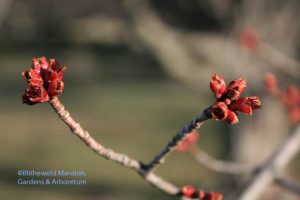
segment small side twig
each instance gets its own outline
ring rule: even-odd
[[[194,159],[202,165],[213,171],[222,173],[238,175],[236,174],[252,174],[257,168],[257,167],[247,164],[239,163],[235,162],[231,162],[219,160],[215,158],[214,158],[205,152],[195,145],[192,146],[192,147],[188,149],[189,153],[194,157]]]
[[[180,189],[176,186],[153,173],[147,173],[146,175],[142,167],[142,163],[124,154],[119,153],[112,150],[103,146],[99,143],[85,130],[70,116],[70,114],[64,107],[57,97],[56,97],[49,101],[50,104],[63,122],[70,128],[71,132],[77,136],[88,146],[95,152],[99,155],[109,160],[112,160],[124,166],[132,169],[142,176],[145,180],[153,186],[157,188],[170,195],[177,195],[180,193]]]
[[[168,143],[162,150],[159,154],[156,155],[150,163],[145,166],[145,170],[148,174],[149,173],[155,170],[159,165],[163,163],[167,156],[171,154],[176,148],[180,143],[182,141],[194,130],[200,128],[203,123],[208,119],[211,118],[210,109],[211,108],[206,108],[201,115],[199,115],[194,119],[187,125],[180,130]]]

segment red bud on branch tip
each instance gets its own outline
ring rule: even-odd
[[[255,96],[251,97],[240,97],[240,96],[246,88],[246,79],[240,78],[229,83],[225,92],[224,91],[219,99],[215,94],[217,102],[210,107],[211,117],[216,120],[225,120],[227,123],[234,124],[238,123],[238,117],[236,112],[238,111],[248,115],[252,115],[253,110],[261,108],[261,103],[259,97]],[[213,74],[211,82],[211,87],[213,92],[218,91],[213,89],[219,87],[218,82],[215,81],[215,79],[219,80],[220,76]],[[224,78],[222,81],[225,84]],[[226,88],[226,86],[223,87]]]
[[[249,51],[251,51],[255,50],[258,46],[260,42],[260,41],[257,34],[255,30],[251,28],[244,28],[240,33],[240,43],[241,47]]]
[[[282,102],[287,108],[291,108],[299,105],[300,103],[300,91],[296,86],[292,85],[290,85],[283,93],[281,98]]]
[[[32,69],[28,70],[30,71],[26,71],[22,72],[22,75],[25,79],[26,80],[32,85],[38,86],[43,84],[43,80],[38,72]]]
[[[300,121],[300,105],[296,107],[295,107],[290,110],[288,115],[289,117],[289,121],[293,124],[295,124]]]
[[[205,196],[205,192],[201,189],[199,189],[198,192],[198,197],[200,200],[204,198]]]
[[[214,94],[217,99],[221,98],[221,97],[224,93],[226,90],[226,86],[224,78],[217,75],[218,74],[214,74],[213,73],[212,78],[210,82],[210,87]]]
[[[228,109],[228,114],[226,118],[225,119],[226,122],[230,124],[234,124],[238,123],[238,117],[236,113],[236,112],[229,110]]]
[[[31,105],[38,103],[46,102],[55,97],[59,96],[62,92],[64,88],[63,78],[63,74],[67,67],[61,67],[55,59],[50,59],[49,63],[45,57],[40,58],[33,58],[32,63],[32,67],[27,71],[23,71],[22,76],[28,81],[28,88],[22,98],[24,103]]]
[[[40,57],[42,58],[33,58],[32,63],[32,68],[39,73],[40,73],[41,70],[47,70],[47,69],[49,65],[47,59],[44,57]]]
[[[205,200],[222,200],[223,199],[223,195],[220,193],[215,192],[211,192],[204,195],[206,196],[202,199]]]
[[[277,80],[275,76],[271,73],[267,73],[264,78],[264,81],[265,87],[268,93],[269,92],[271,94],[275,94],[278,90]]]
[[[189,185],[185,186],[183,186],[181,190],[181,192],[184,197],[188,197],[191,198],[195,196],[196,194],[196,190],[193,186]]]
[[[225,119],[228,115],[228,109],[227,105],[223,102],[217,102],[212,106],[211,107],[211,114],[213,119],[217,120],[221,120]]]
[[[237,79],[229,83],[227,90],[227,98],[231,99],[232,100],[233,100],[239,97],[240,93],[241,95],[244,90],[245,90],[247,86],[246,85],[246,80],[242,78],[238,78],[240,79]]]
[[[248,115],[252,115],[252,112],[253,110],[261,108],[261,103],[259,99],[259,97],[255,96],[251,97],[243,97],[236,100],[232,102],[229,106],[230,109],[234,111],[238,111]]]
[[[268,74],[265,78],[266,89],[272,94],[276,94],[273,96],[280,98],[281,101],[285,108],[287,109],[288,113],[288,118],[291,124],[295,124],[299,122],[300,122],[300,92],[299,88],[294,85],[289,85],[286,90],[282,91],[281,90],[277,88],[277,81],[275,77],[272,77],[272,74]]]
[[[252,115],[252,109],[250,103],[248,101],[248,97],[242,97],[244,98],[240,98],[234,101],[229,105],[231,110],[236,111],[238,111],[248,115]]]
[[[29,105],[33,105],[35,104],[49,101],[50,98],[49,97],[47,92],[43,86],[41,86],[29,85],[29,87],[25,92],[25,93],[22,97],[22,102],[27,104]]]

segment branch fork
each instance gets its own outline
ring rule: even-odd
[[[70,129],[73,134],[74,134],[96,153],[102,157],[134,170],[153,186],[170,195],[193,199],[217,200],[221,200],[223,196],[219,193],[212,192],[206,193],[201,190],[197,191],[193,186],[183,186],[181,189],[153,173],[177,147],[195,130],[200,128],[206,120],[212,118],[216,120],[224,120],[229,123],[233,124],[238,122],[237,111],[251,115],[253,110],[262,107],[258,97],[239,97],[246,87],[246,80],[241,78],[233,81],[226,87],[224,78],[214,74],[210,83],[210,86],[216,98],[216,103],[205,110],[188,124],[181,129],[153,159],[147,165],[141,162],[124,154],[116,152],[113,150],[105,147],[99,143],[71,117],[70,113],[64,108],[63,104],[59,101],[58,97],[62,92],[64,88],[63,77],[66,67],[61,67],[59,63],[54,59],[47,60],[45,57],[33,59],[32,66],[29,70],[22,73],[23,76],[28,83],[28,88],[22,98],[24,103],[31,105],[44,102],[49,102],[52,107],[59,117]]]

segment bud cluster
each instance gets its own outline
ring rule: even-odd
[[[246,80],[242,78],[237,79],[229,83],[227,87],[224,78],[214,73],[210,82],[210,87],[214,94],[217,101],[214,105],[211,106],[211,115],[213,119],[218,120],[224,120],[230,124],[234,124],[238,122],[238,118],[237,111],[241,112],[247,115],[252,115],[252,111],[256,109],[261,108],[261,103],[259,97],[255,96],[249,97],[240,97],[240,96],[246,88]]]
[[[181,190],[181,195],[185,197],[196,199],[203,200],[221,200],[223,199],[223,195],[221,193],[215,192],[209,192],[207,193],[202,190],[203,189],[196,190],[193,186],[189,185],[185,185],[187,186],[183,186]]]
[[[278,88],[277,81],[276,77],[272,74],[268,73],[265,77],[265,87],[268,93],[269,93],[273,96],[279,99],[287,110],[288,112],[289,121],[293,124],[300,122],[300,92],[299,88],[294,85],[289,85],[285,90],[281,90]]]
[[[259,45],[261,42],[258,36],[256,31],[252,28],[248,27],[244,27],[240,32],[240,39],[239,37],[241,47],[246,50],[251,52],[256,50]]]
[[[59,96],[62,92],[64,88],[63,77],[66,67],[61,67],[59,63],[54,59],[49,59],[49,63],[45,57],[40,58],[33,58],[31,68],[27,71],[22,72],[22,75],[28,83],[28,87],[25,92],[22,98],[23,103],[25,103],[29,105],[33,105],[39,103],[46,102],[55,97]]]

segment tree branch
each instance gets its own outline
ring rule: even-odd
[[[300,150],[300,126],[298,126],[293,134],[289,135],[286,139],[283,144],[278,147],[272,156],[269,160],[257,175],[253,177],[252,181],[250,183],[238,199],[241,200],[253,200],[257,199],[267,186],[273,182],[276,178],[276,173],[281,171]]]
[[[222,173],[238,175],[236,174],[252,174],[257,168],[257,167],[249,165],[250,164],[245,164],[233,162],[229,162],[216,159],[211,156],[205,152],[195,145],[192,146],[192,147],[188,149],[190,154],[194,157],[195,160],[204,166],[213,171]]]
[[[112,160],[123,166],[133,169],[135,171],[145,179],[149,183],[153,186],[166,193],[173,196],[179,195],[180,191],[178,187],[158,176],[153,173],[147,173],[147,175],[142,167],[142,163],[124,154],[116,152],[111,149],[105,147],[100,144],[85,130],[70,116],[70,114],[64,107],[58,98],[54,98],[48,103],[53,107],[54,111],[58,114],[61,120],[70,128],[71,132],[77,136],[88,146],[96,153],[101,156],[109,160]]]
[[[199,115],[194,119],[187,125],[180,130],[169,142],[158,155],[156,155],[152,161],[147,165],[145,169],[148,173],[155,170],[159,165],[163,163],[167,156],[176,149],[176,148],[180,143],[182,141],[194,130],[200,128],[204,121],[210,118],[211,118],[210,113],[210,108],[206,108],[201,115]]]

